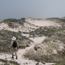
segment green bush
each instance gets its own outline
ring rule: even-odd
[[[55,34],[55,32],[59,31],[61,29],[51,26],[49,27],[41,27],[35,30],[36,31],[31,31],[30,34],[31,35],[34,37],[39,36],[44,36],[42,35],[50,37],[51,36]]]
[[[8,62],[7,61],[12,65],[21,65],[19,63],[12,61],[11,61],[0,59],[0,61],[4,63],[4,64]]]
[[[9,27],[14,28],[18,27],[18,24],[23,25],[25,21],[25,18],[20,18],[22,19],[6,19],[1,22],[2,24],[2,22],[8,24]]]
[[[10,31],[4,30],[0,30],[0,52],[8,52],[8,53],[12,51],[10,51],[11,49],[11,43],[12,39],[11,41],[12,36],[15,36],[17,39],[17,41],[20,47],[18,48],[22,48],[22,46],[27,47],[28,46],[29,46],[29,45],[31,41],[32,40],[30,40],[27,38],[23,36],[19,33]],[[27,46],[26,46],[26,45],[27,45]]]

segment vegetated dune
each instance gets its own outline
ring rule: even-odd
[[[19,49],[18,54],[19,56],[20,54],[19,58],[21,59],[16,60],[15,61],[19,63],[21,62],[19,61],[23,60],[24,61],[20,63],[24,63],[23,64],[23,65],[27,63],[29,64],[27,65],[35,65],[38,61],[40,64],[40,61],[43,65],[44,61],[46,63],[50,62],[51,63],[56,63],[58,65],[64,65],[65,55],[64,57],[65,53],[65,19],[59,18],[50,18],[44,19],[28,18],[26,19],[24,18],[20,19],[8,19],[4,20],[1,22],[0,23],[0,54],[1,52],[4,53],[5,52],[6,55],[6,52],[10,54],[10,44],[12,36],[16,36],[17,40],[17,41],[19,44],[20,51]],[[5,58],[4,54],[3,55],[4,59]],[[9,55],[10,57],[12,56],[10,55]],[[1,59],[3,58],[1,57],[0,57]],[[30,62],[31,64],[28,63]],[[7,57],[8,59],[8,56]],[[26,59],[27,58],[29,59]]]

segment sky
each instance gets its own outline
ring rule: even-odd
[[[60,17],[58,18],[63,17],[65,16],[65,0],[0,0],[0,21],[5,19],[14,18],[18,19],[22,18],[26,18],[30,17],[35,18],[44,18],[42,19],[46,18],[55,17]]]

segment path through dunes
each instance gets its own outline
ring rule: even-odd
[[[10,60],[13,61],[17,62],[21,65],[36,65],[37,62],[33,60],[31,60],[24,58],[24,56],[22,55],[24,55],[26,51],[31,49],[36,45],[42,42],[46,37],[38,37],[33,39],[31,38],[35,43],[31,43],[30,47],[26,47],[25,49],[19,49],[17,55],[18,53],[18,59],[16,59],[12,60],[11,55],[12,54],[2,54],[4,53],[0,54],[0,59],[6,59],[10,61]],[[43,64],[41,63],[38,65],[52,65],[54,63],[47,63]],[[39,39],[39,43],[38,41]],[[38,43],[37,44],[37,42],[38,42]]]

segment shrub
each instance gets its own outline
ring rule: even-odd
[[[11,45],[10,47],[11,43],[11,39],[13,35],[14,36],[17,38],[18,45],[19,43],[19,48],[22,48],[22,46],[27,47],[28,46],[29,46],[29,45],[31,41],[32,40],[30,40],[27,38],[23,36],[19,33],[10,31],[4,30],[0,30],[0,52],[8,52],[9,53],[11,49]],[[27,46],[26,46],[26,45],[27,45]]]

